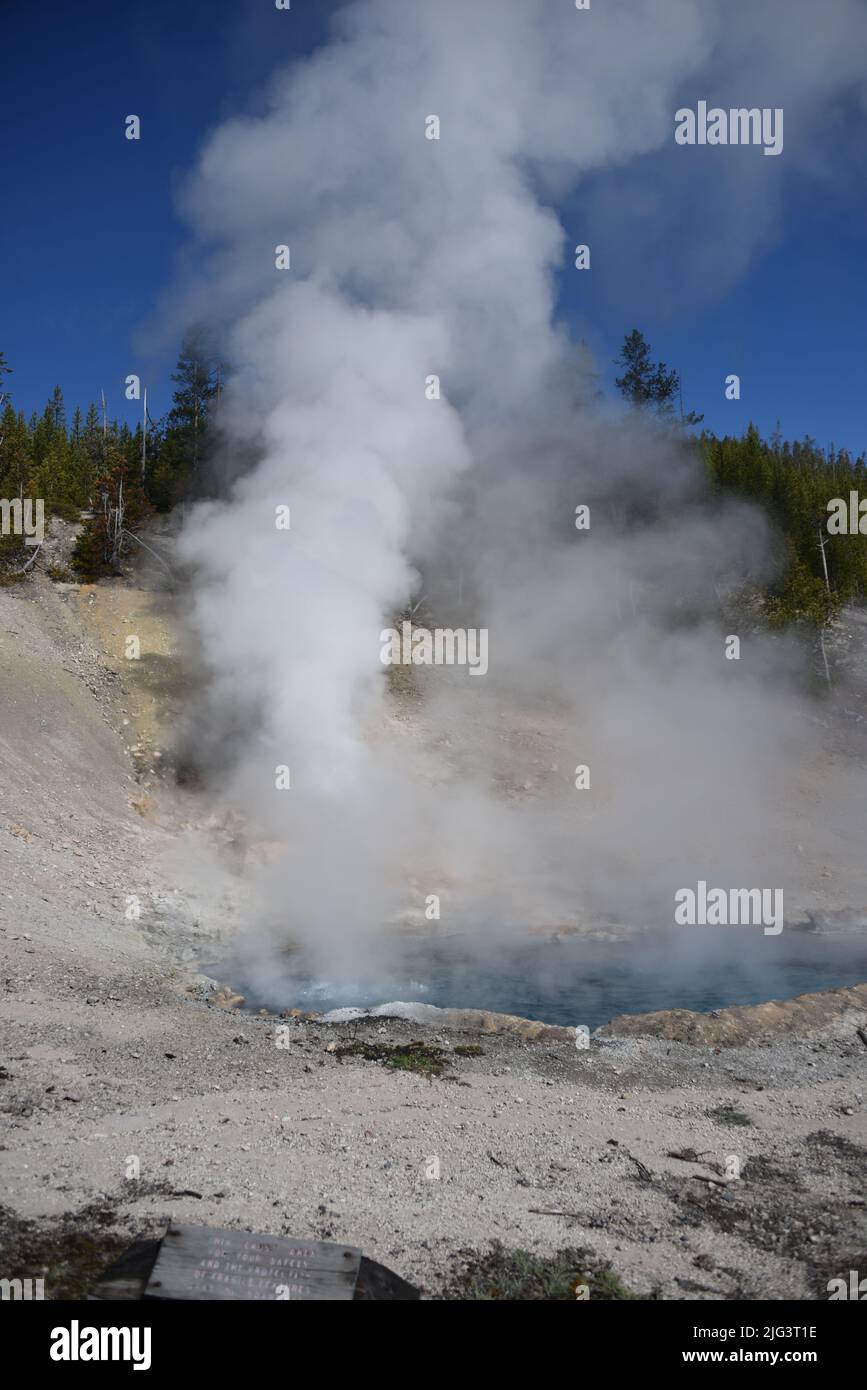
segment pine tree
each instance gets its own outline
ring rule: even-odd
[[[625,338],[620,354],[615,362],[624,369],[622,376],[616,379],[616,384],[622,396],[636,409],[651,407],[660,415],[667,417],[673,413],[675,399],[681,392],[680,374],[674,370],[669,371],[665,363],[654,363],[651,359],[651,349],[640,330],[634,329]],[[691,412],[684,416],[681,407],[682,424],[687,425],[698,425],[704,417]]]
[[[66,431],[66,417],[62,391],[60,386],[56,384],[47,408],[50,412],[55,430],[58,433]]]
[[[11,374],[12,370],[8,365],[4,353],[0,350],[0,409],[1,411],[8,402],[10,392],[3,389],[3,382],[4,376]],[[0,446],[2,446],[3,438],[2,432],[0,435]]]
[[[170,510],[177,502],[202,489],[202,472],[209,453],[209,427],[214,401],[218,399],[220,386],[220,367],[206,347],[202,333],[194,330],[185,337],[172,379],[176,384],[172,406],[165,421],[149,435],[149,454],[155,460],[146,480],[147,495],[158,511]]]
[[[624,374],[615,381],[622,396],[638,409],[652,404],[660,413],[669,413],[672,409],[672,402],[679,389],[679,378],[676,371],[669,372],[664,363],[653,363],[650,356],[651,350],[643,334],[636,328],[626,336],[616,364],[624,368]]]
[[[22,412],[16,413],[11,403],[7,400],[0,422],[0,496],[8,499],[24,496],[29,479],[31,464],[29,435],[25,418]]]
[[[92,484],[104,469],[106,444],[97,405],[92,401],[87,410],[82,438],[84,452],[87,462],[87,501],[91,501]]]
[[[136,529],[146,518],[150,510],[146,497],[137,478],[122,455],[113,452],[107,469],[94,483],[94,515],[84,523],[73,550],[72,567],[87,580],[92,581],[101,577],[118,573],[121,560],[131,550]]]
[[[173,394],[173,406],[169,414],[169,430],[175,432],[186,454],[190,470],[196,473],[202,460],[203,435],[207,424],[210,404],[217,392],[216,363],[204,346],[201,334],[194,330],[185,337],[175,371],[171,377],[178,387]]]

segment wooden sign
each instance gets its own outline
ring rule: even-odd
[[[169,1300],[206,1300],[349,1301],[354,1297],[361,1259],[360,1249],[324,1242],[294,1239],[233,1230],[182,1225],[171,1227],[164,1237],[143,1294],[145,1298]]]

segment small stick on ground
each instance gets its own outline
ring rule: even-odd
[[[539,1209],[532,1208],[528,1210],[530,1214],[537,1214],[575,1219],[580,1219],[580,1213],[574,1212],[569,1212],[557,1210]]]
[[[634,1156],[630,1154],[627,1154],[631,1161],[636,1164],[640,1178],[644,1181],[650,1182],[653,1181],[653,1175],[650,1169]]]

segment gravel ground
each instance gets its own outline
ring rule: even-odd
[[[0,663],[4,777],[0,793],[0,929],[5,997],[1,1021],[0,1263],[4,1276],[37,1275],[35,1249],[48,1270],[48,1295],[70,1286],[60,1257],[97,1232],[96,1265],[130,1237],[159,1233],[170,1219],[351,1242],[436,1297],[492,1242],[544,1254],[577,1246],[638,1294],[690,1299],[824,1297],[827,1280],[866,1267],[867,1081],[867,1001],[863,994],[767,1013],[743,1009],[741,1024],[709,1033],[704,1018],[657,1016],[646,1037],[627,1019],[578,1049],[568,1029],[522,1028],[486,1017],[367,1018],[334,1025],[307,1018],[265,1018],[222,1007],[191,973],[237,916],[237,876],[228,871],[202,887],[186,881],[175,849],[179,829],[204,843],[232,833],[162,781],[156,757],[173,697],[169,657],[140,669],[123,663],[123,635],[134,629],[157,651],[166,634],[158,597],[120,582],[91,589],[53,587],[39,575],[22,589],[0,591],[0,652],[16,656]],[[446,1053],[441,1076],[430,1076],[361,1055],[360,1043],[385,1050],[419,1040]]]

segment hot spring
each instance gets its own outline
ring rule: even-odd
[[[704,928],[699,936],[675,930],[644,932],[618,940],[599,940],[576,936],[544,940],[509,935],[373,940],[350,971],[315,969],[302,950],[284,956],[281,970],[271,960],[266,973],[241,960],[220,965],[251,1008],[277,1012],[294,1007],[322,1013],[345,1007],[369,1008],[395,1002],[490,1010],[560,1025],[597,1027],[616,1015],[682,1008],[704,1012],[730,1005],[747,1005],[863,982],[867,977],[867,936],[790,930],[768,938],[754,928]]]

